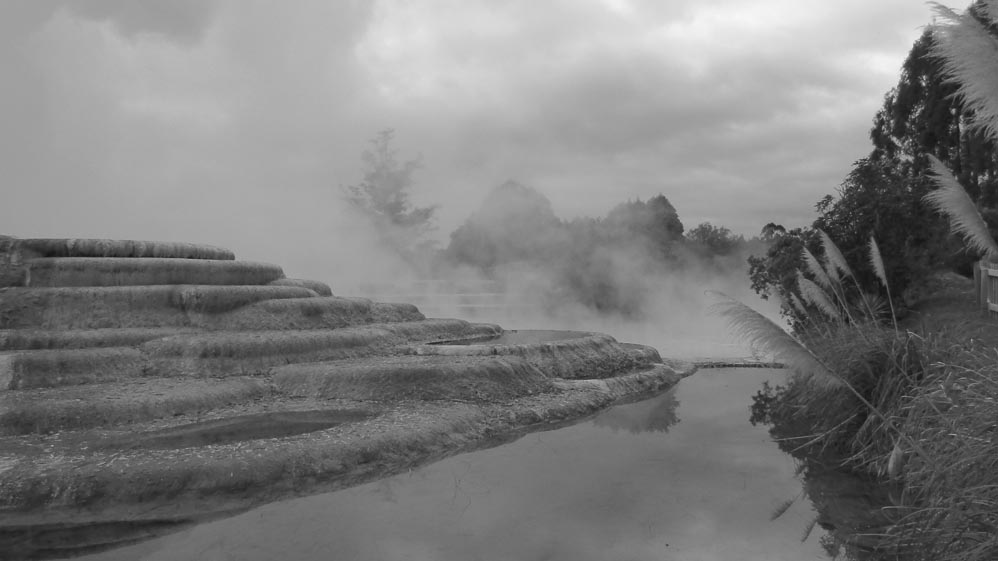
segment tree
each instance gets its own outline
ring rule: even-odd
[[[788,233],[784,226],[769,222],[762,229],[760,233],[760,239],[764,242],[773,242],[778,236]]]
[[[802,255],[803,249],[807,248],[817,254],[820,243],[816,232],[809,228],[795,228],[777,235],[772,239],[764,256],[752,256],[748,258],[751,288],[765,300],[775,296],[779,298],[785,307],[788,306],[789,295],[797,290],[797,271],[802,270],[804,265]],[[784,312],[790,312],[788,307]]]
[[[643,243],[655,258],[666,259],[673,256],[673,245],[682,239],[684,228],[676,210],[664,195],[659,194],[645,202],[639,200],[626,202],[614,207],[607,215],[602,224],[611,240],[617,243],[630,244],[636,242]]]
[[[933,184],[929,155],[934,155],[947,165],[964,185],[995,233],[998,217],[998,155],[995,142],[982,127],[974,126],[980,106],[969,105],[958,81],[951,79],[945,57],[939,52],[947,37],[936,27],[928,29],[915,43],[904,63],[898,83],[885,97],[883,107],[877,112],[870,132],[873,148],[868,156],[856,162],[835,196],[828,195],[816,204],[819,216],[812,225],[827,232],[835,240],[855,270],[870,272],[859,264],[864,263],[871,234],[879,244],[889,281],[895,297],[902,297],[906,288],[914,288],[932,269],[944,265],[967,275],[976,254],[961,250],[956,240],[946,235],[944,223],[923,200]],[[762,237],[774,240],[764,256],[750,258],[750,272],[753,288],[764,295],[775,293],[783,295],[794,280],[787,276],[799,266],[801,249],[805,244],[814,254],[821,251],[806,229],[789,238],[767,224]],[[967,13],[967,25],[977,22],[985,35],[995,36],[995,26],[987,26],[986,9],[978,2]],[[942,8],[942,18],[953,20],[951,13]]]
[[[721,226],[715,226],[707,222],[703,222],[686,233],[686,239],[695,244],[703,248],[708,254],[715,255],[727,255],[731,253],[746,241],[742,236],[734,236],[728,228]]]
[[[826,196],[816,206],[819,215],[812,226],[826,232],[837,244],[864,286],[876,286],[877,281],[869,267],[864,266],[868,261],[868,246],[871,235],[875,238],[881,251],[888,281],[895,295],[901,297],[909,287],[913,287],[947,259],[953,248],[948,245],[945,225],[923,200],[930,187],[928,180],[923,174],[907,180],[898,169],[887,161],[866,158],[858,161],[838,190],[837,197]]]
[[[998,0],[985,1],[979,0],[962,15],[937,4],[936,11],[941,21],[930,29],[934,40],[931,54],[939,60],[946,81],[957,88],[954,95],[969,111],[968,128],[993,142],[998,142],[998,45]],[[960,168],[937,157],[929,157],[933,180],[939,188],[925,197],[930,204],[950,218],[953,231],[965,239],[970,249],[992,261],[998,259],[998,247],[994,236],[971,197],[965,179],[960,177]],[[992,149],[990,158],[998,157]]]
[[[391,145],[395,133],[391,128],[380,132],[370,141],[371,147],[363,152],[362,159],[365,165],[363,179],[359,185],[348,186],[345,190],[346,199],[370,220],[380,234],[382,242],[406,258],[412,258],[421,244],[425,244],[425,237],[431,229],[436,206],[416,207],[409,201],[409,191],[413,184],[413,174],[423,166],[420,159],[398,162],[397,152]]]
[[[874,147],[869,159],[888,162],[905,178],[923,178],[930,165],[926,154],[933,154],[951,169],[973,199],[986,208],[995,208],[998,204],[998,146],[981,128],[973,125],[976,118],[974,111],[959,94],[959,85],[948,77],[943,57],[939,56],[940,39],[937,26],[926,30],[913,46],[904,63],[898,84],[886,95],[883,107],[877,113],[870,134]],[[979,4],[968,9],[967,16],[983,24],[986,20]]]
[[[480,207],[456,230],[452,233],[450,243],[445,252],[450,261],[476,266],[488,272],[496,266],[517,262],[541,262],[552,258],[556,247],[564,237],[562,225],[554,213],[550,202],[545,196],[536,190],[513,181],[508,181],[493,189]]]

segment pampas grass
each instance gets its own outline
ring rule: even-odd
[[[819,285],[826,289],[834,291],[835,284],[830,275],[821,264],[819,260],[805,247],[802,251],[802,255],[807,269],[815,278]]]
[[[824,290],[814,282],[804,276],[802,272],[798,271],[797,276],[798,287],[804,301],[820,309],[828,318],[840,323],[843,319],[841,312]]]
[[[813,377],[830,385],[838,385],[842,383],[830,369],[799,341],[769,319],[742,303],[720,292],[708,291],[715,301],[710,310],[726,319],[735,335],[754,348],[761,349],[778,356],[797,374]]]
[[[807,318],[807,313],[806,308],[804,304],[796,294],[791,292],[789,295],[789,302],[792,308],[797,315],[799,320],[803,320]]]
[[[849,277],[855,278],[852,271],[840,250],[837,246],[831,239],[827,233],[820,229],[816,229],[820,236],[824,253],[828,262],[829,271],[839,271]]]
[[[934,10],[941,21],[932,27],[934,40],[930,53],[942,61],[942,69],[949,81],[958,84],[957,95],[963,98],[964,105],[974,113],[974,125],[982,129],[994,140],[998,140],[998,40],[968,10],[962,14],[933,2]],[[987,0],[979,3],[985,18],[989,19],[992,25],[998,24],[998,0]]]
[[[898,331],[897,321],[889,284],[882,256],[877,243],[875,237],[871,235],[869,243],[869,259],[872,267],[878,279],[887,291],[887,297],[891,312],[891,316],[895,331]]]
[[[869,242],[870,262],[875,274],[885,288],[889,291],[889,284],[887,278],[886,271],[879,247],[874,236],[871,236]]]
[[[924,200],[937,211],[945,215],[950,219],[952,231],[964,238],[969,248],[984,254],[985,258],[992,259],[998,258],[998,245],[991,236],[986,224],[978,211],[976,206],[956,179],[943,163],[934,156],[929,155],[933,179],[939,188],[925,195]]]

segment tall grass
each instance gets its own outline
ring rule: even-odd
[[[727,318],[737,336],[776,355],[794,371],[787,385],[770,396],[767,415],[790,452],[831,461],[844,468],[873,477],[901,490],[881,516],[891,522],[876,534],[841,542],[846,552],[862,550],[903,559],[951,559],[973,561],[998,558],[998,353],[994,348],[989,355],[947,334],[921,334],[898,328],[896,321],[886,324],[870,311],[877,306],[850,270],[835,264],[837,249],[830,238],[824,244],[825,261],[813,259],[829,279],[826,287],[798,271],[797,328],[791,333],[741,303],[720,294],[714,310]],[[869,263],[885,291],[890,291],[877,242],[870,240]],[[845,279],[851,277],[855,290],[845,291]]]
[[[883,558],[921,560],[990,561],[998,559],[998,347],[987,347],[961,336],[959,330],[917,333],[899,328],[895,319],[889,325],[879,322],[878,297],[865,291],[829,236],[820,231],[824,260],[804,252],[805,269],[798,273],[798,291],[790,297],[795,331],[791,334],[727,301],[719,309],[745,339],[785,358],[795,371],[784,388],[764,387],[753,408],[753,418],[771,422],[783,438],[780,445],[792,453],[817,455],[900,490],[884,513],[890,523],[880,531],[843,542],[848,553],[860,545]],[[975,2],[976,17],[969,10],[961,15],[937,4],[932,56],[941,58],[945,78],[958,85],[958,94],[972,113],[972,124],[998,142],[998,8],[998,0]],[[942,162],[930,155],[931,174],[937,186],[924,201],[949,218],[954,232],[965,240],[969,249],[991,260],[998,260],[998,247],[973,201]],[[879,247],[873,238],[869,245],[869,264],[891,303],[890,288]]]

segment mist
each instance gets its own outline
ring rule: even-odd
[[[342,189],[361,180],[366,142],[379,131],[393,127],[400,158],[423,157],[410,194],[415,206],[438,205],[433,238],[444,249],[453,233],[499,184],[511,178],[544,192],[559,220],[603,216],[618,203],[665,194],[688,226],[707,221],[751,238],[768,221],[792,227],[810,223],[811,202],[836,186],[851,162],[865,154],[868,124],[927,17],[927,7],[897,0],[870,5],[856,0],[817,9],[773,1],[744,4],[719,0],[661,5],[641,2],[510,3],[498,8],[490,3],[323,2],[308,0],[285,4],[249,1],[37,0],[0,6],[3,101],[0,105],[0,169],[4,170],[0,233],[21,237],[84,237],[198,242],[231,248],[239,259],[281,264],[288,276],[326,281],[337,295],[362,295],[365,283],[412,283],[425,274],[377,244],[377,232],[343,200]],[[555,281],[547,270],[510,271],[504,292],[517,317],[483,317],[511,328],[542,327],[602,328],[636,341],[713,335],[720,329],[703,316],[705,289],[719,289],[754,302],[739,271],[721,275],[696,268],[632,276],[633,256],[610,255],[605,269],[646,292],[642,322],[606,315],[567,300],[559,306],[537,309],[531,295]],[[454,269],[443,280],[478,274]],[[757,14],[780,13],[776,21]]]

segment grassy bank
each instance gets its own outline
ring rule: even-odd
[[[928,294],[896,328],[869,323],[827,324],[802,336],[807,348],[841,380],[834,384],[819,376],[797,376],[785,387],[766,387],[756,397],[753,420],[773,423],[773,433],[785,450],[806,461],[831,462],[879,482],[883,488],[892,490],[892,503],[877,514],[883,523],[860,531],[828,528],[842,551],[854,558],[933,560],[989,560],[998,558],[998,341],[998,322],[983,317],[978,310],[970,281],[949,273],[932,277]]]

